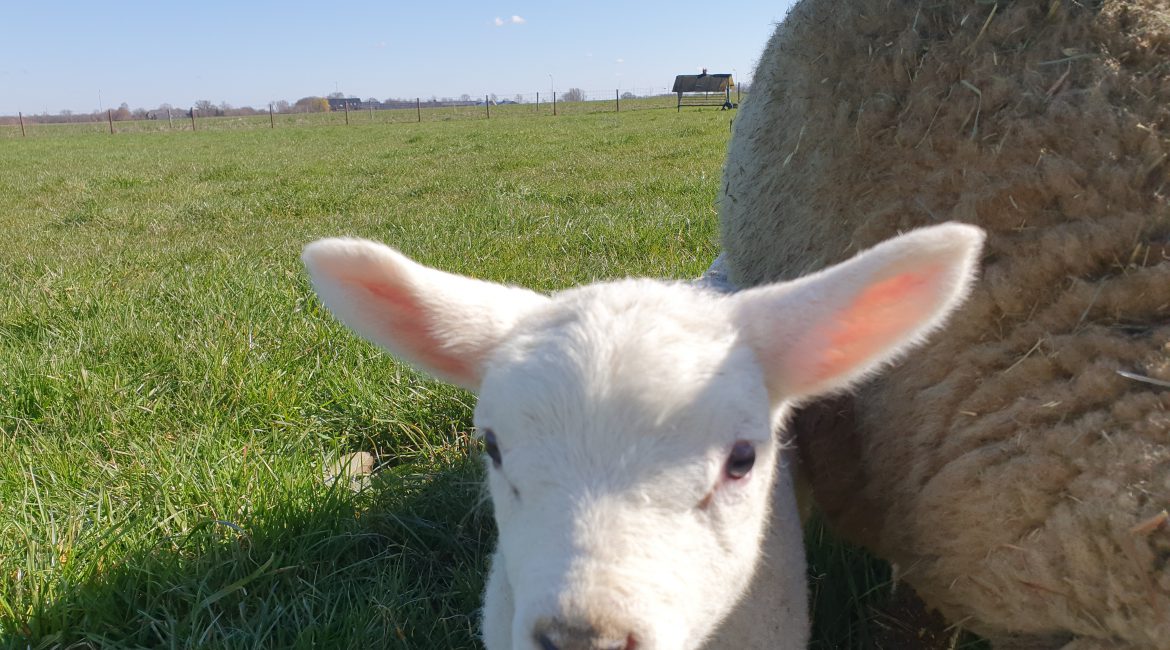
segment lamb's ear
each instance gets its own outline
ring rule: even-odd
[[[984,237],[983,230],[972,226],[951,223],[918,230],[885,242],[841,264],[797,280],[742,292],[734,297],[736,322],[763,366],[772,400],[798,399],[843,389],[923,341],[926,335],[942,325],[947,315],[965,299],[973,280]]]
[[[305,246],[302,257],[321,300],[336,317],[365,338],[439,378],[474,391],[479,388],[485,360],[524,314],[547,302],[548,298],[527,290],[472,279],[422,266],[387,246],[368,241],[352,239],[324,239]]]

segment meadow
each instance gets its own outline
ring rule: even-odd
[[[10,138],[0,142],[0,503],[0,648],[309,647],[476,648],[476,613],[495,530],[478,484],[483,465],[470,426],[471,395],[425,378],[351,335],[322,311],[297,259],[302,245],[321,236],[354,235],[385,241],[423,262],[452,271],[549,291],[595,280],[637,275],[684,279],[701,274],[718,252],[716,196],[732,113],[674,109],[461,121],[128,133],[54,132],[54,137]],[[889,608],[889,569],[832,540],[816,525],[809,532],[818,648],[868,648],[890,630],[918,625]],[[374,454],[378,469],[363,490],[327,480],[330,464],[356,450]]]

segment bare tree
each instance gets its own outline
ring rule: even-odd
[[[562,97],[562,101],[571,102],[579,102],[585,100],[585,94],[583,90],[574,87],[565,92]]]

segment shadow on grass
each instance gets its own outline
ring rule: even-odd
[[[477,453],[448,460],[439,471],[419,472],[416,466],[391,467],[379,472],[365,491],[354,495],[341,480],[332,488],[307,489],[301,496],[259,506],[246,522],[206,520],[180,536],[159,538],[149,547],[78,564],[97,567],[81,578],[64,577],[44,605],[21,619],[0,618],[0,648],[334,648],[367,647],[461,649],[480,648],[475,636],[488,555],[495,536],[488,506],[481,504],[481,466]],[[987,647],[969,635],[956,636],[937,615],[928,614],[905,585],[891,596],[889,566],[834,538],[815,520],[806,534],[814,627],[811,649],[974,650]]]
[[[929,611],[908,585],[900,584],[894,590],[889,565],[860,549],[834,537],[820,520],[815,518],[806,526],[806,544],[813,629],[810,650],[866,649],[881,650],[986,650],[991,646],[973,635],[951,627],[937,612]]]
[[[377,473],[370,487],[357,495],[342,487],[309,489],[300,497],[257,506],[246,522],[205,521],[178,537],[156,538],[153,546],[83,564],[97,567],[81,578],[63,578],[45,604],[22,619],[0,618],[0,647],[23,648],[207,648],[298,648],[303,647],[474,648],[487,555],[494,536],[489,507],[479,505],[481,468],[476,454],[447,464],[436,473],[414,473],[406,466]]]

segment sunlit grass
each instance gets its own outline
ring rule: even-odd
[[[0,479],[0,647],[340,647],[473,648],[485,566],[495,533],[480,493],[478,452],[469,436],[470,395],[418,375],[344,331],[317,304],[297,259],[302,245],[322,236],[353,235],[385,240],[428,265],[548,291],[602,278],[641,275],[684,278],[699,275],[718,251],[715,201],[731,113],[691,109],[400,124],[117,134],[81,133],[7,140],[0,150],[0,377]],[[861,626],[886,575],[854,551],[812,554],[837,591],[820,606]],[[330,460],[357,450],[375,454],[380,470],[368,489],[355,493],[323,478]],[[851,628],[821,630],[821,647],[866,647]]]

